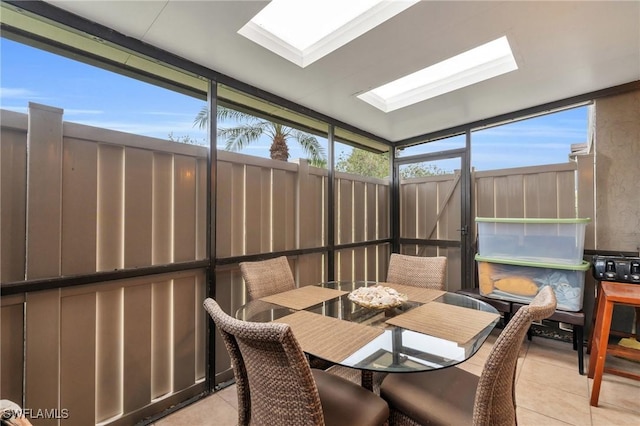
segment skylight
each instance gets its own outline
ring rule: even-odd
[[[389,112],[492,78],[518,69],[506,36],[500,38],[423,69],[359,95],[358,98],[385,112]]]
[[[301,67],[305,67],[344,45],[413,5],[420,0],[362,0],[356,1],[334,0],[272,0],[267,6],[238,31],[238,33]]]

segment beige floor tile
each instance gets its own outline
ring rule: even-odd
[[[213,394],[170,415],[156,422],[154,426],[181,426],[185,425],[196,426],[233,426],[237,425],[238,418],[236,409],[221,397],[217,394]]]
[[[578,358],[577,351],[574,351],[571,343],[538,337],[534,337],[530,343],[526,354],[527,358],[534,358],[539,361],[562,367],[570,368],[577,372],[578,370]],[[585,353],[585,360],[589,357]]]
[[[602,404],[633,411],[639,414],[638,423],[640,425],[640,381],[605,373],[602,379],[599,397],[599,405]],[[589,379],[589,392],[591,392],[593,380]]]
[[[589,397],[589,382],[586,375],[580,375],[576,369],[542,362],[537,357],[527,357],[522,364],[522,368],[520,373],[517,377],[518,382],[521,380],[535,382],[547,386],[562,390],[584,397]]]
[[[622,408],[602,403],[597,407],[591,407],[592,419],[592,426],[625,425],[636,425],[640,424],[640,417],[639,413]]]
[[[238,402],[237,389],[235,385],[231,385],[215,393],[218,395],[236,409],[238,408]]]
[[[525,340],[521,349],[516,376],[516,391],[518,423],[522,426],[554,425],[599,426],[640,424],[640,382],[608,374],[604,375],[600,398],[600,407],[589,407],[589,397],[592,380],[577,373],[577,356],[570,343],[555,341],[535,336],[532,342]],[[237,395],[235,386],[230,386],[157,422],[157,426],[189,425],[200,426],[214,425],[218,426],[235,425],[237,421]],[[475,356],[458,367],[477,375],[481,374],[483,366],[500,330],[495,330]],[[640,364],[618,359],[608,359],[607,366],[617,366],[640,370]]]
[[[519,426],[566,426],[570,424],[551,417],[546,416],[534,411],[521,407],[517,407],[517,418]]]
[[[516,390],[516,396],[517,406],[533,411],[541,415],[549,417],[574,425],[581,426],[591,424],[590,411],[589,406],[588,397],[576,395],[550,385],[541,384],[536,382],[521,379],[517,381]]]

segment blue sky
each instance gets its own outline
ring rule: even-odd
[[[204,143],[207,133],[193,126],[194,119],[205,102],[174,92],[2,38],[0,42],[0,108],[26,113],[29,101],[64,109],[64,120],[166,139],[170,133],[175,137],[188,136]],[[587,109],[582,107],[550,115],[475,132],[472,137],[472,165],[481,170],[567,162],[571,144],[586,142],[587,132]],[[269,140],[245,148],[247,154],[268,157]],[[427,144],[424,148],[414,148],[412,154],[446,149],[447,143]],[[304,156],[294,143],[290,145],[292,159]]]

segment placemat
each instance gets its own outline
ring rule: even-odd
[[[260,298],[260,300],[294,309],[300,310],[340,296],[347,293],[346,291],[332,289],[315,286],[306,286]]]
[[[340,362],[384,332],[382,329],[362,325],[306,311],[299,311],[274,321],[289,324],[296,338],[304,351],[324,359],[334,362]]]
[[[441,296],[446,293],[445,291],[433,289],[390,283],[384,282],[380,282],[379,285],[393,288],[399,292],[407,295],[410,301],[425,303],[429,302]]]
[[[398,316],[388,319],[387,323],[404,328],[422,333],[456,342],[463,346],[493,321],[499,318],[498,314],[436,302],[430,302]]]

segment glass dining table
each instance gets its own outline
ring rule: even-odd
[[[332,363],[364,371],[363,386],[370,372],[394,373],[427,371],[456,365],[472,357],[482,345],[497,323],[500,317],[496,309],[489,304],[461,294],[373,281],[337,281],[302,287],[249,302],[238,309],[234,317],[247,321],[258,322],[281,322],[289,324],[305,353]],[[380,309],[363,306],[348,299],[349,293],[359,288],[373,286],[391,287],[409,299],[396,307]]]

